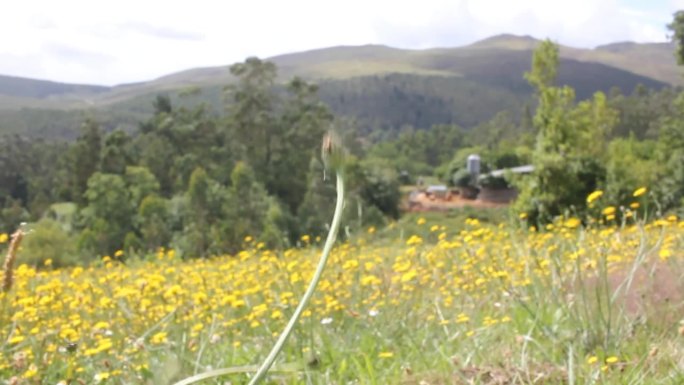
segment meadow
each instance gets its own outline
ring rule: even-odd
[[[673,215],[645,221],[627,209],[622,222],[615,222],[615,208],[605,208],[594,221],[565,217],[538,229],[520,217],[496,224],[476,219],[430,215],[410,217],[385,229],[368,228],[364,234],[336,244],[318,289],[267,379],[270,384],[677,384],[684,383],[684,336],[683,277],[684,222]],[[88,267],[53,269],[49,261],[37,268],[22,264],[20,255],[10,291],[0,293],[0,384],[171,384],[193,374],[219,368],[259,364],[281,332],[311,278],[320,253],[322,240],[304,236],[299,247],[276,253],[247,236],[243,251],[231,256],[186,260],[165,249],[146,259],[129,258],[120,251]],[[240,373],[202,382],[209,384],[238,384],[248,382],[248,374]],[[0,236],[6,248],[8,236]]]

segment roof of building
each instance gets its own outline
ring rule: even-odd
[[[428,192],[444,192],[448,191],[448,189],[446,185],[430,185],[432,186],[428,186],[426,190]]]
[[[489,176],[496,177],[500,177],[504,175],[507,170],[509,170],[514,173],[529,173],[533,171],[535,166],[531,165],[523,165],[525,166],[521,166],[504,169],[495,170],[490,172],[491,173],[481,175],[480,178],[481,179],[485,178]]]

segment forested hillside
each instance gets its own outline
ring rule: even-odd
[[[269,59],[279,67],[277,84],[283,87],[295,75],[319,85],[321,98],[336,115],[355,119],[363,132],[399,130],[403,127],[427,128],[436,124],[455,124],[469,128],[485,122],[504,109],[519,117],[523,107],[531,101],[532,89],[522,76],[530,68],[532,51],[540,41],[527,37],[501,35],[464,47],[446,49],[404,50],[381,46],[337,47],[279,56]],[[26,134],[34,137],[74,139],[78,134],[75,123],[86,117],[96,118],[106,132],[118,128],[133,133],[137,122],[152,112],[150,101],[159,93],[169,95],[177,106],[193,107],[205,102],[215,114],[222,113],[225,106],[222,89],[236,80],[227,66],[184,71],[147,82],[106,88],[72,85],[5,77],[0,79],[0,132]],[[608,92],[615,88],[628,95],[639,85],[655,90],[680,84],[671,44],[629,44],[623,43],[600,47],[591,50],[561,47],[558,82],[574,87],[578,100],[587,98],[597,91]]]

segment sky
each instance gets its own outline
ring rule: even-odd
[[[145,81],[190,68],[226,65],[254,56],[265,58],[281,54],[340,45],[382,44],[400,48],[415,49],[462,46],[496,34],[509,33],[551,39],[561,44],[585,48],[618,41],[655,42],[667,41],[668,32],[665,25],[671,21],[674,12],[684,8],[684,0],[429,0],[412,1],[392,0],[92,0],[3,0],[0,10],[0,74],[65,82],[109,85]]]

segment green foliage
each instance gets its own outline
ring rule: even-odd
[[[156,195],[152,194],[146,196],[141,202],[138,210],[137,219],[138,217],[142,246],[143,250],[153,250],[157,248],[167,246],[171,240],[171,229],[169,221],[170,214],[168,201]]]
[[[81,134],[72,148],[72,196],[73,200],[80,204],[84,204],[87,198],[83,195],[88,187],[88,181],[93,174],[98,171],[101,157],[102,139],[102,134],[99,125],[95,122],[91,120],[87,120],[83,125],[81,129]]]
[[[684,93],[680,93],[675,100],[674,104],[675,112],[670,116],[663,117],[661,122],[658,149],[658,164],[663,167],[661,180],[659,184],[659,194],[661,202],[665,208],[670,208],[684,205]]]
[[[380,141],[369,150],[369,157],[391,159],[397,171],[406,174],[409,179],[414,179],[418,176],[432,174],[434,169],[449,162],[453,155],[454,150],[464,146],[464,130],[458,126],[444,125],[432,126],[429,130],[416,130],[408,129],[393,140]]]
[[[506,188],[510,176],[473,181],[465,169],[467,156],[476,152],[482,159],[481,173],[533,163],[536,171],[530,176],[515,176],[521,195],[516,208],[546,219],[569,208],[582,209],[587,192],[602,187],[615,202],[627,203],[635,187],[657,185],[652,190],[667,209],[682,204],[684,173],[682,102],[672,90],[653,91],[639,86],[627,97],[616,87],[609,98],[594,91],[605,86],[554,86],[567,83],[568,75],[577,64],[560,57],[556,46],[546,41],[532,59],[526,51],[512,53],[511,69],[491,72],[497,64],[485,60],[492,52],[473,53],[478,59],[463,59],[474,65],[460,67],[462,77],[385,74],[363,78],[325,80],[318,86],[297,77],[282,85],[274,64],[252,58],[231,68],[231,83],[223,92],[217,87],[159,94],[151,104],[143,98],[128,102],[139,114],[115,131],[110,118],[87,119],[74,143],[47,142],[15,136],[0,137],[0,225],[5,233],[12,231],[22,222],[34,222],[45,216],[56,220],[66,234],[79,240],[79,253],[106,255],[124,247],[127,254],[144,254],[163,246],[173,246],[181,255],[195,257],[235,252],[243,246],[246,235],[276,248],[296,243],[302,235],[318,236],[326,233],[335,197],[331,174],[326,175],[319,159],[321,134],[334,125],[350,154],[346,178],[348,190],[342,236],[347,237],[399,217],[399,184],[413,184],[418,177],[443,180],[473,190],[477,187]],[[533,115],[528,98],[533,87],[538,101]],[[67,216],[56,202],[70,202]],[[527,84],[520,75],[532,63]],[[36,112],[37,119],[49,121],[51,116]],[[591,98],[576,103],[575,96]],[[223,93],[226,105],[217,101]],[[632,132],[633,138],[621,139]]]
[[[82,226],[89,230],[82,235],[81,242],[81,248],[100,255],[112,253],[123,246],[123,240],[132,225],[132,209],[130,205],[130,195],[123,177],[115,174],[105,174],[97,172],[88,181],[88,188],[85,194],[86,205],[82,212]]]
[[[634,136],[627,138],[619,138],[610,142],[608,149],[608,162],[606,166],[606,192],[612,202],[627,205],[633,201],[632,193],[636,188],[654,186],[658,185],[659,169],[656,156],[657,148],[657,143],[649,140],[639,141]]]
[[[568,209],[582,209],[586,195],[602,184],[605,179],[605,169],[606,137],[617,121],[617,112],[609,108],[605,97],[602,93],[595,94],[593,100],[574,104],[574,91],[568,87],[552,87],[558,63],[558,46],[547,40],[535,51],[532,70],[525,76],[536,89],[539,100],[534,120],[538,133],[533,159],[534,171],[530,177],[520,180],[520,194],[514,207],[516,211],[526,212],[531,219],[546,221]]]
[[[360,196],[363,200],[373,207],[377,208],[380,212],[390,218],[397,219],[399,216],[399,204],[401,197],[399,189],[398,175],[392,167],[391,161],[371,158],[361,164],[364,170],[364,180],[361,187]]]
[[[40,267],[44,267],[46,260],[51,260],[52,266],[56,268],[74,265],[81,262],[78,257],[78,253],[76,249],[76,241],[73,235],[66,231],[61,223],[49,218],[44,218],[37,222],[28,226],[27,229],[30,233],[24,238],[18,259],[23,263]]]
[[[676,51],[675,56],[679,65],[684,65],[684,11],[681,10],[674,13],[673,20],[670,24],[667,25],[668,28],[673,34],[671,38],[676,44]]]
[[[131,137],[125,132],[121,130],[115,130],[107,135],[104,141],[104,145],[102,149],[101,162],[100,168],[104,173],[123,174],[127,166],[133,164],[132,154],[130,153],[131,149],[130,145],[131,141]]]

